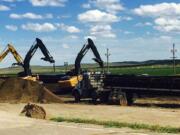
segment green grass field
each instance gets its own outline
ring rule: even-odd
[[[110,72],[113,74],[131,74],[140,75],[145,74],[157,76],[165,76],[174,75],[174,72],[172,66],[145,66],[141,67],[131,67],[115,68],[110,68]],[[180,74],[180,66],[177,66],[176,69],[176,75]]]
[[[157,76],[165,76],[174,75],[173,69],[172,66],[168,65],[157,65],[155,66],[144,66],[126,67],[110,67],[110,72],[113,74],[131,74],[140,75],[145,74]],[[32,72],[35,74],[59,74],[64,73],[69,70],[72,69],[72,66],[67,69],[64,68],[66,67],[60,66],[56,67],[56,71],[54,73],[53,67],[45,66],[32,66]],[[18,67],[12,67],[8,68],[4,68],[0,69],[0,74],[1,76],[5,74],[6,75],[15,75],[19,72],[23,70],[22,68]],[[86,70],[97,71],[101,70],[98,68],[91,67],[89,68],[86,66],[82,67]],[[180,75],[180,65],[177,65],[176,70],[176,75]],[[106,67],[105,70],[106,72]]]

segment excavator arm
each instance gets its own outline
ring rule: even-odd
[[[93,58],[94,61],[98,63],[101,68],[105,67],[104,66],[103,62],[95,45],[93,41],[89,38],[88,37],[88,41],[87,44],[84,45],[78,54],[75,61],[75,65],[74,74],[76,75],[80,74],[81,70],[81,62],[84,56],[85,56],[89,49],[91,49],[95,57],[96,58]]]
[[[58,80],[59,85],[62,89],[65,88],[73,88],[77,86],[79,82],[83,80],[83,77],[81,73],[81,62],[84,56],[85,56],[89,49],[91,49],[95,57],[96,58],[93,58],[94,61],[98,63],[101,68],[105,67],[104,66],[103,62],[95,45],[91,39],[88,39],[88,42],[85,44],[84,44],[82,48],[78,54],[75,60],[75,68],[66,74],[68,75],[66,76],[59,81]]]
[[[17,62],[18,63],[13,63],[13,65],[21,65],[22,67],[23,63],[23,59],[16,50],[11,44],[8,44],[9,51],[13,54],[14,57]]]
[[[4,50],[0,55],[0,63],[7,55],[7,54],[11,52],[17,62],[18,63],[12,64],[15,65],[23,65],[23,59],[22,58],[16,50],[12,45],[8,44],[7,47],[8,48]]]
[[[45,61],[47,61],[51,63],[55,63],[54,59],[53,58],[50,54],[49,52],[43,43],[40,39],[36,38],[36,43],[32,45],[30,49],[26,55],[24,60],[23,69],[24,67],[24,72],[19,74],[21,75],[19,76],[30,76],[32,75],[30,67],[30,62],[32,58],[37,50],[39,48],[45,57],[41,58],[42,59]]]
[[[7,50],[3,51],[0,55],[0,62],[6,57],[9,52],[8,48]]]

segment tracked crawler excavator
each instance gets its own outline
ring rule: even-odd
[[[17,63],[13,63],[12,65],[18,65],[22,66],[23,64],[23,59],[16,50],[13,46],[14,45],[8,44],[4,50],[0,55],[0,62],[9,54],[7,53],[12,53],[12,54],[14,57]]]
[[[30,49],[27,53],[24,59],[22,66],[24,70],[23,72],[18,73],[19,78],[20,77],[24,77],[22,78],[35,81],[38,79],[36,77],[32,77],[32,74],[30,66],[30,62],[31,60],[38,48],[40,49],[44,56],[45,57],[41,58],[42,60],[47,61],[51,63],[55,64],[55,60],[53,58],[50,54],[43,42],[38,38],[36,38],[36,40],[34,44],[32,45]]]
[[[86,73],[83,73],[81,67],[81,62],[84,57],[89,50],[91,49],[95,57],[93,60],[98,63],[101,69],[103,70],[104,65],[99,53],[93,41],[89,38],[88,37],[87,43],[83,45],[82,49],[80,51],[77,56],[75,60],[75,68],[66,74],[68,75],[61,79],[63,80],[58,81],[60,88],[74,88],[73,91],[73,95],[75,96],[75,100],[78,101],[80,100],[80,96],[82,92],[81,91],[79,88],[81,87],[83,82],[86,82],[85,87],[85,90],[88,86],[86,85],[87,83],[86,78]]]

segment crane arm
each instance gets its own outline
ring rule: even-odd
[[[53,58],[50,54],[49,52],[43,43],[40,39],[36,38],[36,44],[33,44],[28,52],[25,57],[24,62],[23,68],[24,68],[23,76],[27,76],[32,75],[30,67],[30,62],[31,60],[38,48],[40,48],[41,51],[45,57],[40,59],[44,59],[42,60],[47,61],[51,63],[55,63],[54,59]]]
[[[17,62],[18,63],[14,63],[15,66],[15,64],[18,65],[23,65],[23,59],[16,50],[11,44],[8,44],[8,49],[12,54]]]
[[[94,61],[98,63],[101,68],[102,68],[104,67],[103,62],[97,49],[93,41],[89,38],[88,39],[88,43],[84,45],[78,54],[75,61],[75,65],[74,74],[76,75],[80,74],[81,68],[81,62],[84,56],[85,56],[89,49],[91,49],[95,57],[96,58],[93,58]]]
[[[42,60],[47,61],[51,63],[55,63],[55,61],[51,55],[50,54],[48,50],[41,40],[37,38],[37,40],[36,38],[37,44],[41,51],[45,57],[40,59],[44,59]]]
[[[0,62],[6,57],[8,53],[12,53],[12,54],[17,62],[16,64],[18,65],[22,65],[23,63],[23,59],[22,58],[16,50],[12,45],[8,44],[6,48],[8,48],[4,50],[0,55]]]
[[[10,51],[8,50],[10,49],[7,49],[3,51],[0,55],[0,62],[5,58]]]

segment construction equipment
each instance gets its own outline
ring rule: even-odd
[[[55,61],[52,56],[51,56],[49,52],[42,41],[38,38],[36,38],[36,40],[34,44],[32,45],[30,49],[27,53],[23,62],[22,68],[23,66],[24,71],[19,73],[18,76],[28,78],[28,79],[31,78],[32,74],[30,67],[30,63],[31,59],[39,47],[41,51],[45,57],[40,59],[43,59],[41,60],[47,61],[51,63],[55,63]]]
[[[75,61],[75,68],[66,74],[70,76],[65,76],[65,77],[61,79],[63,80],[58,81],[61,88],[74,88],[73,93],[74,94],[78,93],[79,94],[81,93],[80,90],[76,90],[79,89],[76,87],[80,86],[83,81],[86,77],[84,77],[81,67],[81,62],[84,56],[85,56],[89,49],[91,49],[95,57],[96,58],[93,58],[94,61],[98,63],[101,68],[103,69],[104,65],[102,60],[96,47],[92,40],[89,38],[88,37],[88,42],[85,44],[84,44],[82,48],[78,54]],[[75,99],[77,99],[77,97],[75,94]]]
[[[81,74],[81,62],[84,56],[85,56],[89,49],[91,49],[95,57],[96,58],[93,58],[94,61],[98,63],[101,68],[102,68],[104,67],[103,62],[95,45],[93,41],[89,38],[88,37],[88,42],[89,43],[85,44],[84,45],[78,54],[75,61],[75,70],[74,68],[71,72],[72,75],[77,75]]]
[[[17,62],[18,63],[13,63],[13,65],[18,65],[22,66],[23,64],[23,59],[22,58],[13,46],[14,45],[8,44],[4,50],[0,55],[0,62],[9,54],[7,53],[12,53],[12,54]]]

